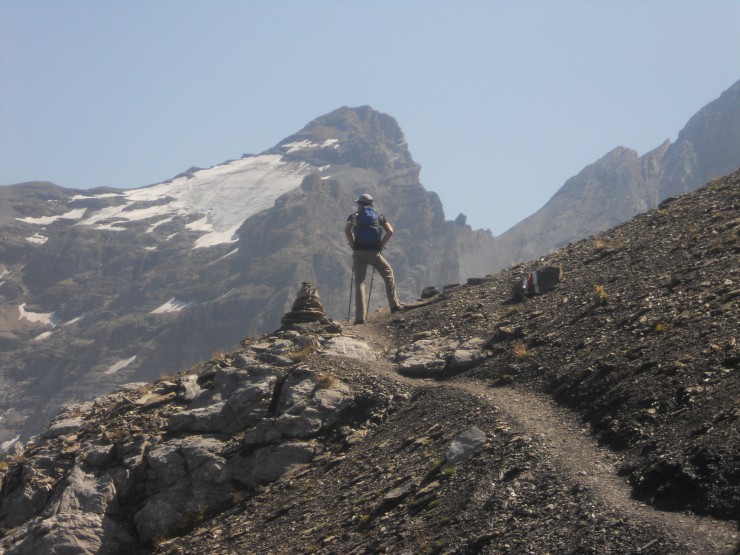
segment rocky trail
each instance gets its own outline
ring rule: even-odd
[[[494,387],[480,380],[465,378],[441,381],[427,378],[411,378],[399,374],[389,357],[393,349],[387,347],[394,344],[395,336],[387,333],[387,327],[370,320],[346,333],[365,341],[375,349],[378,355],[376,361],[370,365],[374,370],[402,383],[414,387],[453,387],[478,398],[500,411],[515,433],[538,439],[539,446],[557,467],[561,476],[576,488],[590,491],[598,499],[616,512],[653,525],[696,554],[735,554],[740,552],[738,527],[735,523],[694,515],[686,512],[662,511],[633,498],[632,489],[625,478],[619,475],[620,454],[598,444],[587,428],[573,412],[558,406],[545,396],[509,387]],[[657,538],[643,546],[640,552],[659,542]]]

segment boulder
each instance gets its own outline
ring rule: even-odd
[[[440,373],[447,367],[447,358],[457,346],[458,342],[443,338],[436,338],[432,339],[421,339],[401,348],[396,355],[397,369],[400,373],[416,376],[432,376]]]
[[[67,418],[53,422],[40,436],[43,439],[52,439],[63,435],[67,435],[75,432],[81,428],[83,424],[81,417],[70,417],[72,418]]]
[[[73,554],[78,555],[112,555],[126,552],[135,548],[136,543],[123,527],[107,516],[81,512],[57,514],[45,519],[34,519],[25,526],[15,530],[11,535],[0,540],[0,550],[4,548],[6,555],[34,555],[38,554],[59,555]]]
[[[265,416],[269,407],[277,380],[276,376],[271,374],[260,376],[256,376],[248,372],[229,367],[217,371],[213,380],[213,389],[206,390],[192,402],[189,409],[169,416],[168,430],[175,432],[183,431],[224,433],[225,434],[236,433],[254,425]]]
[[[42,514],[28,521],[0,542],[0,548],[7,549],[6,553],[26,554],[45,553],[53,554],[72,553],[118,553],[134,545],[134,541],[121,525],[112,520],[107,514],[117,512],[116,493],[112,478],[106,475],[97,476],[83,470],[80,466],[75,466],[57,487],[56,492],[46,506]]]
[[[231,478],[250,487],[254,487],[275,481],[286,472],[313,460],[319,449],[317,444],[312,441],[290,441],[261,448],[248,457],[233,457],[228,464],[228,473]]]
[[[147,485],[148,499],[144,506],[135,516],[136,529],[143,541],[149,541],[174,534],[188,521],[198,517],[213,507],[219,506],[232,500],[233,489],[225,473],[226,461],[219,453],[223,450],[224,443],[212,438],[190,437],[186,439],[171,441],[151,451],[146,457],[148,481]]]
[[[376,355],[374,351],[366,342],[347,336],[338,336],[330,339],[324,344],[323,348],[324,354],[366,361],[371,361],[376,359]]]
[[[486,358],[486,354],[483,349],[487,341],[481,338],[471,338],[463,343],[454,351],[449,359],[449,365],[452,370],[463,370],[471,368]]]
[[[454,438],[446,454],[446,465],[454,465],[468,458],[479,451],[485,445],[487,438],[486,434],[477,427],[472,426],[459,434]]]

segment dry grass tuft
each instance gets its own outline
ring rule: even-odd
[[[336,383],[336,379],[328,373],[320,373],[317,378],[317,387],[320,389],[329,389]]]
[[[304,347],[298,350],[287,353],[287,357],[296,362],[300,362],[306,359],[312,354],[318,350],[318,346],[314,344],[309,344]]]
[[[531,352],[524,343],[517,343],[513,345],[513,354],[516,359],[525,359],[531,356]]]
[[[603,285],[594,285],[594,291],[592,295],[592,301],[595,306],[602,306],[608,304],[609,299],[609,295],[607,294]]]

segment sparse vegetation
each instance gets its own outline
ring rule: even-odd
[[[286,356],[295,362],[300,362],[306,359],[318,350],[318,346],[312,343],[300,349],[295,351],[289,352]]]
[[[427,506],[429,509],[433,509],[441,505],[442,501],[441,497],[437,497],[428,504]]]
[[[329,389],[336,383],[336,379],[330,374],[325,372],[318,375],[316,382],[319,389]]]
[[[505,312],[504,317],[505,318],[507,319],[520,313],[520,308],[518,307],[513,307],[509,309],[509,310]]]
[[[603,237],[597,237],[594,241],[594,252],[599,253],[606,251],[615,251],[622,250],[626,247],[626,243],[623,238],[618,238],[609,240]]]
[[[525,359],[531,356],[531,352],[524,343],[515,343],[513,347],[513,354],[515,358],[520,360]]]
[[[602,306],[606,305],[609,301],[609,296],[606,291],[603,285],[595,285],[594,290],[592,296],[592,302],[594,306]]]
[[[458,467],[455,465],[448,465],[450,466],[445,466],[442,470],[442,475],[446,477],[451,477],[456,475],[458,471]]]

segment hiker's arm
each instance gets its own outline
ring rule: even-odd
[[[352,230],[352,225],[351,221],[347,221],[344,229],[346,238],[347,238],[348,243],[352,248],[354,244],[354,238],[353,238],[351,230]]]
[[[380,249],[383,250],[386,244],[387,244],[394,232],[394,231],[390,223],[386,222],[385,223],[383,227],[384,228],[386,232],[382,240],[380,245]]]

